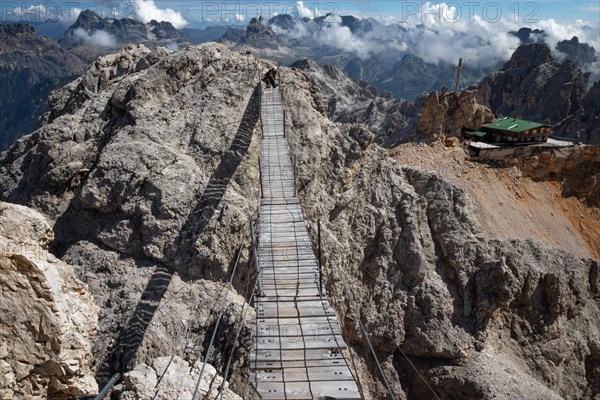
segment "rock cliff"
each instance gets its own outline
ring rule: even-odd
[[[443,137],[462,137],[462,129],[465,128],[476,130],[482,126],[495,120],[495,116],[489,108],[477,103],[476,96],[476,91],[469,90],[462,92],[450,92],[444,87],[438,97],[437,92],[432,92],[426,97],[421,106],[416,121],[416,132],[418,137],[428,139],[437,139]]]
[[[44,217],[37,212],[22,206],[0,202],[0,312],[2,316],[0,324],[0,398],[63,399],[97,394],[98,387],[90,368],[92,357],[91,349],[97,325],[97,308],[86,285],[76,278],[73,268],[48,253],[48,245],[53,237],[52,229]]]
[[[482,235],[473,201],[461,190],[441,178],[439,174],[406,167],[386,157],[384,151],[372,143],[373,135],[365,125],[333,125],[314,105],[314,88],[310,80],[295,71],[286,76],[285,98],[287,109],[296,111],[289,119],[289,145],[299,164],[300,194],[305,214],[311,223],[313,235],[317,218],[323,225],[327,287],[345,318],[345,330],[355,351],[367,361],[362,370],[368,375],[367,386],[375,398],[386,397],[375,366],[365,350],[366,342],[359,332],[357,320],[361,319],[373,341],[398,398],[434,398],[427,385],[442,398],[527,398],[532,399],[593,398],[599,394],[596,383],[599,331],[594,327],[600,317],[598,303],[598,262],[590,259],[579,259],[564,251],[530,240],[501,240]]]
[[[556,130],[557,135],[573,138],[587,143],[596,145],[600,144],[600,81],[596,81],[581,102],[581,105],[575,113],[564,120]]]
[[[84,64],[77,56],[70,54],[53,40],[36,34],[35,30],[31,26],[22,24],[8,25],[0,25],[0,86],[0,151],[5,149],[16,140],[16,138],[37,128],[37,119],[46,109],[46,100],[51,91],[65,84],[86,70]]]
[[[228,292],[225,323],[221,324],[218,349],[210,363],[221,369],[233,346],[234,331],[243,299],[217,283],[198,279],[222,280],[231,268],[239,245],[258,204],[258,143],[253,139],[259,118],[258,108],[260,72],[267,66],[215,43],[175,53],[163,49],[151,50],[142,45],[127,47],[119,53],[99,58],[82,77],[54,93],[42,128],[18,141],[10,151],[1,155],[1,197],[33,206],[52,217],[56,236],[51,251],[75,265],[80,278],[89,284],[101,309],[98,337],[94,344],[96,370],[101,382],[105,382],[112,372],[128,370],[138,363],[150,364],[154,357],[178,355],[192,364],[205,352],[204,336],[217,317],[211,306],[221,296]],[[248,328],[242,331],[241,349],[235,358],[233,380],[242,381],[251,329],[251,317]],[[249,272],[244,269],[249,254],[244,250],[240,275],[234,283],[243,296]]]
[[[587,92],[588,80],[588,74],[581,71],[574,62],[567,60],[561,63],[554,60],[549,47],[545,44],[535,43],[520,46],[500,71],[492,73],[481,82],[478,87],[477,98],[480,103],[487,106],[498,116],[506,116],[519,117],[553,124],[557,124],[578,111]]]

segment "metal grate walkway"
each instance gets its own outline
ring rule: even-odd
[[[295,178],[284,132],[284,115],[281,96],[279,89],[266,89],[263,93],[261,103],[263,134],[261,153],[261,166],[263,193],[260,209],[260,221],[258,247],[259,273],[259,295],[256,299],[257,320],[253,352],[251,356],[251,379],[262,399],[361,399],[358,389],[347,362],[342,353],[346,345],[341,335],[338,317],[327,299],[319,295],[319,270],[295,191]]]

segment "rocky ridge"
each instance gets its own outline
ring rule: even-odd
[[[489,107],[497,116],[507,116],[524,118],[548,123],[553,125],[558,124],[578,112],[587,93],[588,79],[588,74],[581,71],[572,61],[568,60],[561,63],[555,61],[548,46],[544,44],[535,43],[520,46],[500,71],[491,74],[480,83],[477,89],[477,98],[478,102]]]
[[[136,20],[128,18],[121,19],[102,17],[91,10],[87,9],[82,11],[75,22],[65,32],[59,43],[72,53],[89,62],[93,62],[98,56],[114,52],[116,48],[126,44],[144,44],[150,47],[165,46],[175,48],[186,45],[188,40],[169,22],[160,22],[153,20],[146,24]],[[115,41],[110,47],[107,42],[102,45],[87,43],[81,39],[81,32],[91,36],[100,31]]]
[[[56,238],[51,250],[73,264],[82,280],[89,284],[101,311],[97,338],[94,344],[95,368],[101,382],[105,382],[112,372],[123,371],[161,356],[176,355],[193,364],[205,350],[204,336],[217,317],[208,304],[229,293],[217,351],[210,362],[221,370],[231,348],[243,298],[215,283],[226,276],[258,202],[258,144],[252,139],[258,122],[258,93],[259,71],[267,67],[254,60],[249,65],[246,57],[215,43],[175,53],[160,49],[152,50],[142,45],[125,47],[121,52],[99,58],[85,75],[53,94],[42,128],[18,141],[11,150],[1,155],[2,197],[34,206],[53,218]],[[247,359],[253,317],[249,317],[233,367],[233,380],[243,387],[245,370],[240,367]],[[250,272],[242,265],[235,286],[243,295]],[[241,264],[248,263],[248,253],[245,249]]]
[[[599,393],[594,381],[598,356],[599,331],[593,327],[599,319],[598,262],[590,259],[579,259],[544,243],[527,240],[499,240],[482,235],[472,201],[464,192],[445,181],[437,174],[406,167],[386,157],[372,141],[374,135],[366,126],[332,124],[314,104],[314,88],[310,80],[291,70],[287,76],[284,99],[287,109],[297,111],[290,117],[289,138],[291,151],[299,161],[300,191],[304,212],[313,227],[318,217],[323,224],[327,289],[338,298],[338,311],[345,317],[346,333],[354,350],[366,359],[365,344],[356,322],[360,317],[370,334],[398,398],[434,398],[421,379],[421,375],[439,396],[463,398],[593,398]],[[378,380],[375,366],[369,362],[361,368],[369,376],[368,387],[375,398],[384,398],[385,392]],[[404,355],[416,366],[420,374],[416,373]]]
[[[291,65],[291,68],[298,69],[311,78],[314,107],[333,121],[346,124],[355,123],[360,123],[368,125],[372,131],[377,133],[377,142],[388,145],[400,140],[416,113],[414,105],[406,100],[393,98],[390,93],[378,92],[376,88],[365,81],[355,81],[347,76],[344,72],[331,65],[322,66],[311,60],[300,60]],[[283,84],[287,85],[287,80],[283,79]]]
[[[439,96],[435,91],[429,94],[423,102],[415,122],[416,130],[418,137],[434,140],[449,137],[462,138],[462,128],[476,130],[486,124],[494,121],[495,117],[491,110],[485,106],[477,103],[476,96],[476,91],[468,90],[461,92],[449,92],[447,88],[443,88]]]
[[[98,310],[86,285],[76,278],[73,267],[59,260],[48,252],[48,246],[53,237],[52,228],[40,213],[22,206],[0,202],[0,312],[2,316],[0,324],[0,398],[63,399],[97,394],[98,387],[90,368],[92,356],[91,348],[96,332]]]

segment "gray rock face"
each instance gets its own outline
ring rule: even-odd
[[[374,398],[384,398],[384,392],[356,321],[362,319],[398,398],[434,398],[420,376],[443,398],[529,398],[534,399],[593,398],[599,394],[594,378],[600,338],[596,329],[588,329],[600,319],[598,304],[598,261],[577,258],[539,242],[517,240],[505,241],[484,237],[478,225],[476,209],[464,192],[444,181],[439,175],[401,166],[387,157],[381,149],[362,138],[369,137],[367,127],[332,124],[312,105],[315,88],[305,82],[296,70],[283,76],[286,83],[284,98],[288,110],[296,110],[289,120],[288,140],[299,164],[300,194],[305,215],[311,223],[314,235],[316,219],[321,219],[327,288],[336,297],[349,342],[366,363],[364,370],[372,378],[365,381]]]
[[[153,399],[164,400],[192,398],[202,367],[202,362],[197,362],[192,369],[187,362],[179,357],[161,357],[153,360],[151,366],[143,364],[139,365],[132,371],[126,374],[124,378],[124,389],[119,397],[124,400],[149,400]],[[200,399],[205,397],[216,398],[220,395],[220,387],[223,379],[217,373],[213,366],[208,363],[205,367],[203,377],[200,383],[198,394]],[[223,400],[242,400],[242,398],[228,389],[226,384],[223,395]]]
[[[310,80],[310,87],[312,91],[314,107],[333,121],[343,123],[359,123],[366,124],[376,135],[377,141],[387,146],[392,144],[403,138],[403,131],[409,124],[409,119],[415,115],[415,109],[412,103],[401,99],[395,99],[380,93],[372,86],[364,82],[357,82],[349,78],[344,72],[333,66],[322,66],[310,60],[302,60],[294,63],[291,67],[301,70]],[[303,76],[291,78],[305,80]],[[284,85],[288,82],[284,79]],[[295,85],[297,82],[289,82]]]
[[[386,71],[385,66],[375,57],[371,57],[367,59],[362,59],[354,57],[348,62],[344,68],[344,70],[352,79],[361,80],[369,82],[376,82]]]
[[[573,138],[591,144],[600,144],[600,81],[596,81],[581,102],[581,105],[576,113],[564,120],[557,129],[556,133],[561,136]]]
[[[37,119],[46,109],[46,99],[51,91],[65,84],[83,72],[85,68],[84,63],[76,56],[70,54],[53,40],[48,38],[37,35],[31,26],[19,24],[11,25],[0,25],[0,97],[0,151],[4,150],[20,136],[34,130],[37,126]]]
[[[246,29],[246,33],[241,43],[242,44],[247,44],[254,47],[260,48],[277,49],[282,43],[273,30],[268,25],[263,23],[262,17],[260,18],[253,18]]]
[[[194,282],[199,278],[222,279],[232,265],[235,254],[258,203],[258,144],[254,138],[259,116],[257,87],[264,65],[214,43],[176,53],[133,46],[97,60],[84,76],[54,94],[50,101],[51,109],[45,117],[46,124],[33,134],[19,140],[8,153],[2,153],[2,197],[40,208],[55,220],[56,241],[52,248],[54,252],[77,266],[80,276],[92,286],[102,310],[97,347],[101,375],[133,364],[136,360],[149,363],[152,357],[176,354],[193,363],[204,351],[203,336],[217,317],[211,314],[200,320],[195,313],[209,311],[210,297],[199,307],[197,301],[209,292],[215,300],[220,292]],[[181,299],[183,305],[171,317],[182,315],[185,326],[163,334],[155,333],[154,325],[168,309],[160,303],[176,295],[182,286],[199,297]],[[232,345],[236,311],[231,310],[212,364],[221,369]],[[176,346],[172,336],[187,334],[187,342],[200,343],[191,350]],[[244,267],[249,257],[244,251],[238,287],[245,288],[248,277]],[[234,381],[244,373],[237,365],[246,361],[247,350],[242,350],[236,358]],[[242,343],[247,343],[251,330],[243,330]]]
[[[47,247],[53,236],[52,230],[43,216],[37,212],[22,206],[0,203],[0,312],[0,398],[6,399],[17,398],[43,399],[50,398],[68,398],[97,395],[98,387],[90,370],[92,341],[97,327],[97,308],[87,287],[76,278],[72,267],[57,259],[48,252]]]
[[[460,138],[462,135],[462,129],[465,128],[476,130],[482,126],[495,120],[494,115],[489,108],[477,103],[476,96],[476,91],[453,92],[449,92],[444,88],[439,97],[436,91],[426,97],[420,109],[416,122],[416,133],[420,138],[433,139],[437,139],[443,136]]]
[[[593,63],[598,58],[596,51],[593,47],[586,43],[580,43],[578,37],[574,36],[571,40],[565,40],[557,43],[557,49],[568,57],[572,61],[581,66],[587,65]]]
[[[571,61],[566,61],[561,64],[556,62],[552,58],[550,50],[546,45],[536,43],[521,46],[516,50],[511,59],[500,71],[493,73],[484,79],[478,86],[478,101],[482,104],[487,106],[498,116],[513,116],[556,124],[574,113],[578,110],[587,91],[588,74],[584,73]]]

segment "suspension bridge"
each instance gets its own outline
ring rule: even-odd
[[[226,287],[231,287],[248,233],[251,241],[258,276],[251,294],[242,307],[240,321],[233,342],[237,346],[252,298],[256,312],[256,324],[253,347],[250,358],[250,381],[263,400],[280,400],[319,399],[326,400],[356,400],[365,398],[354,364],[342,334],[342,327],[335,310],[323,293],[320,261],[315,255],[297,196],[296,175],[285,135],[285,113],[283,108],[281,91],[277,88],[260,92],[258,111],[263,131],[261,144],[260,167],[261,200],[259,207],[259,227],[257,236],[251,219],[237,253],[237,258]],[[227,295],[220,295],[220,308],[191,399],[198,400],[202,393],[210,393],[213,387],[200,387],[207,363],[212,359],[215,341],[227,304]],[[390,399],[395,398],[360,319],[359,325],[384,382]],[[230,376],[234,352],[232,348],[222,373],[224,378],[218,389],[218,398],[223,399],[226,382]],[[117,372],[94,400],[103,400],[122,376]],[[165,369],[155,387],[155,399],[161,391],[160,384]],[[350,362],[345,355],[350,355]]]
[[[344,354],[347,346],[342,337],[338,318],[334,309],[326,298],[322,296],[319,263],[314,253],[296,193],[296,180],[285,134],[285,117],[279,88],[265,90],[261,97],[261,116],[263,131],[261,150],[261,173],[262,197],[259,212],[259,232],[257,248],[259,274],[258,279],[258,294],[255,300],[256,324],[254,347],[251,357],[251,381],[262,399],[361,399],[356,382]]]

